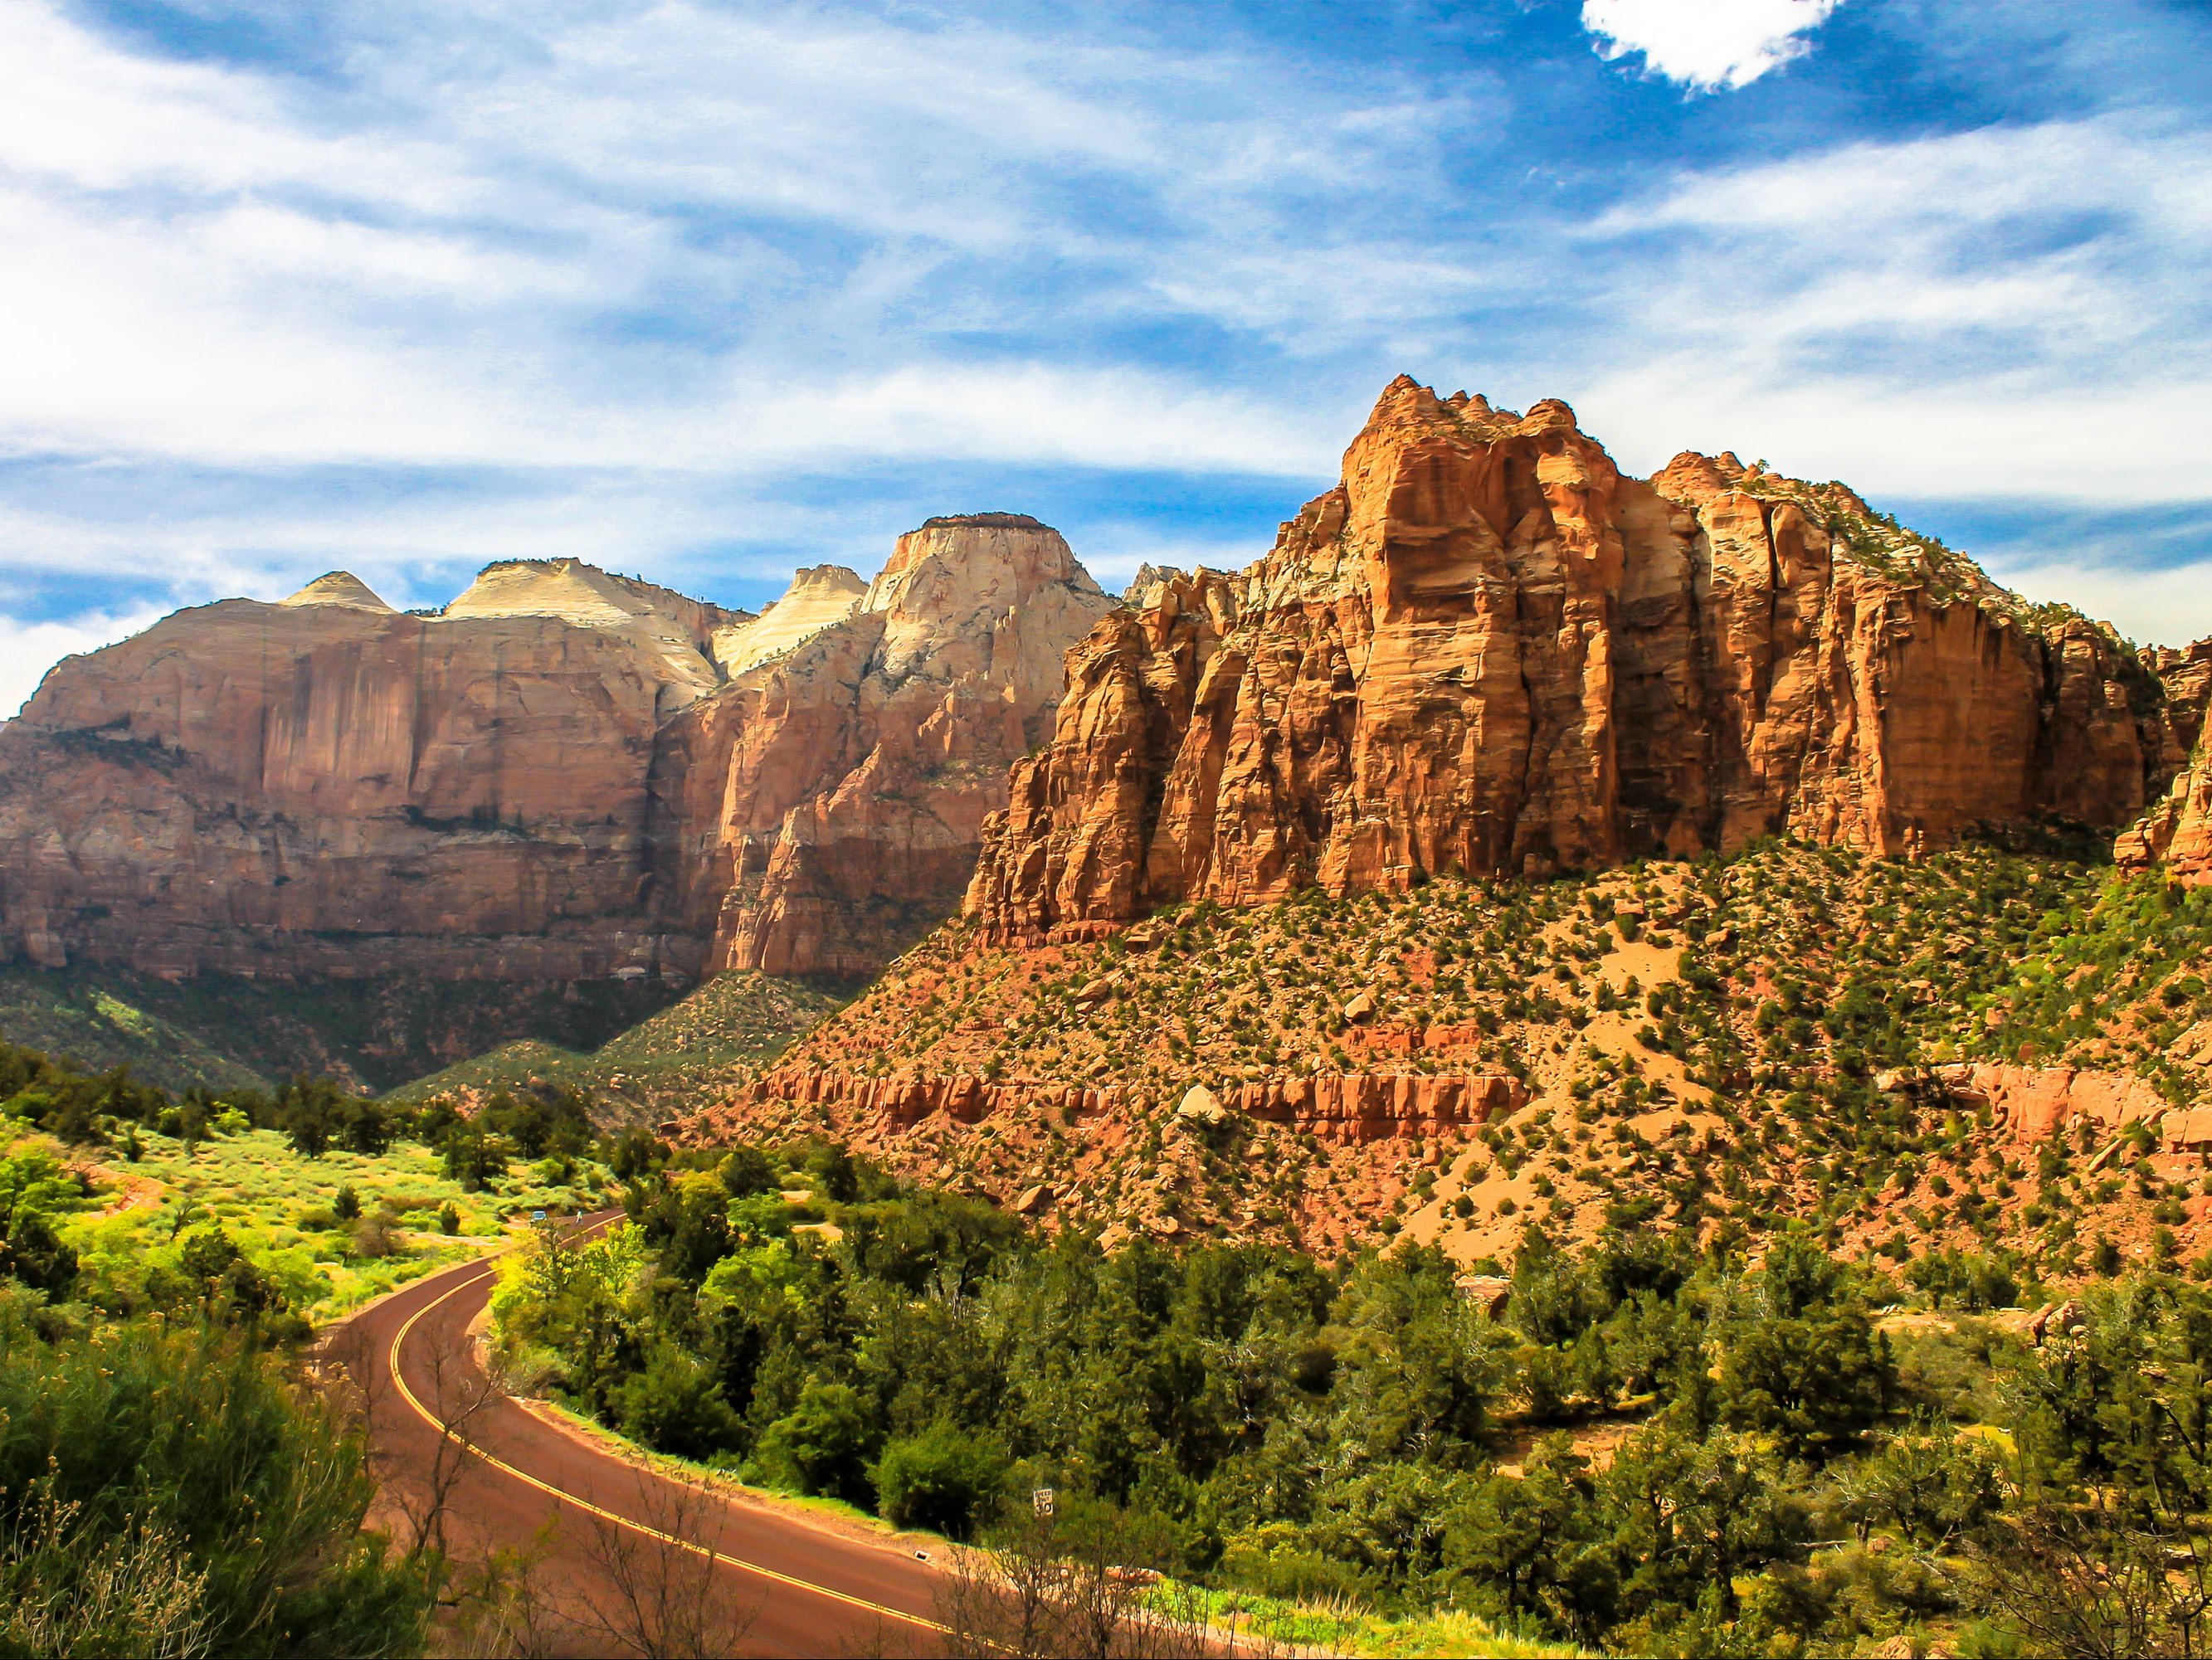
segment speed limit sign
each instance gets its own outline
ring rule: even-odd
[[[1049,1487],[1041,1487],[1032,1490],[1032,1504],[1035,1515],[1042,1518],[1048,1518],[1054,1516],[1055,1505],[1055,1490]]]

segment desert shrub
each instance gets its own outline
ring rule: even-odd
[[[0,1642],[13,1651],[156,1652],[386,1654],[422,1651],[428,1589],[416,1571],[387,1560],[382,1540],[361,1529],[374,1492],[357,1446],[328,1408],[286,1384],[277,1363],[220,1332],[124,1323],[50,1343],[18,1322],[0,1321],[0,1601],[7,1605]]]

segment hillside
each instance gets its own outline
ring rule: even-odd
[[[210,974],[174,981],[124,970],[79,967],[64,970],[0,969],[0,1039],[74,1059],[94,1071],[125,1065],[142,1080],[168,1090],[270,1088],[296,1073],[330,1075],[361,1090],[383,1090],[506,1041],[531,1040],[589,1049],[666,1005],[670,994],[654,982],[595,981],[568,987],[495,982],[452,982],[410,974],[329,980],[312,985]]]
[[[389,1092],[392,1099],[414,1103],[443,1096],[470,1098],[543,1080],[589,1090],[610,1122],[657,1122],[745,1080],[838,1006],[836,999],[806,984],[751,973],[731,973],[710,980],[678,1002],[588,1050],[527,1037],[418,1078]]]
[[[1911,863],[1776,842],[1727,861],[1662,863],[1545,883],[1431,881],[1403,895],[1332,899],[1315,890],[1247,910],[1184,904],[1107,939],[1028,949],[989,944],[971,924],[950,926],[792,1051],[763,1082],[695,1124],[701,1135],[824,1129],[854,1137],[889,1160],[1060,1219],[1166,1235],[1220,1231],[1329,1249],[1409,1229],[1468,1262],[1507,1251],[1532,1218],[1582,1235],[1659,1215],[1745,1237],[1805,1218],[1836,1248],[1917,1254],[1954,1244],[2014,1248],[2052,1275],[2079,1268],[2099,1239],[2191,1254],[2212,1245],[2197,1132],[2178,1108],[2201,1098],[2212,1063],[2212,998],[2197,970],[2212,940],[2212,894],[2042,851],[1975,842]]]

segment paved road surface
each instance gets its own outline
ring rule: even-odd
[[[716,1499],[696,1540],[723,1560],[716,1577],[741,1605],[757,1609],[741,1651],[763,1654],[941,1653],[943,1639],[930,1620],[937,1576],[905,1549],[831,1530],[797,1512],[763,1505]],[[503,1396],[471,1424],[471,1438],[485,1456],[471,1460],[450,1509],[456,1544],[526,1547],[550,1519],[560,1520],[544,1578],[566,1599],[611,1590],[586,1543],[596,1529],[617,1522],[649,1549],[654,1519],[667,1523],[671,1483],[545,1422]],[[427,1471],[438,1451],[439,1356],[447,1356],[447,1402],[453,1401],[453,1366],[475,1364],[465,1331],[488,1303],[495,1268],[488,1262],[460,1265],[416,1282],[356,1317],[354,1327],[368,1339],[374,1437],[380,1451],[403,1470]],[[606,1639],[574,1638],[569,1645],[585,1654],[605,1648]]]

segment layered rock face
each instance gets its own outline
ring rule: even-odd
[[[2179,769],[2168,792],[2115,842],[2115,861],[2123,869],[2138,871],[2162,865],[2173,878],[2191,885],[2212,883],[2212,733],[2205,721],[2208,703],[2212,703],[2212,639],[2183,650],[2160,651],[2149,658],[2167,692],[2170,760]]]
[[[985,514],[934,520],[900,539],[891,559],[848,614],[682,714],[665,733],[653,783],[672,854],[665,904],[679,927],[710,939],[708,966],[848,977],[870,973],[957,909],[975,864],[986,816],[1004,805],[1008,764],[1047,736],[1067,648],[1111,606],[1054,530],[1023,515]]]
[[[646,856],[647,781],[658,730],[714,678],[699,644],[728,614],[565,562],[494,566],[442,617],[398,615],[351,576],[333,573],[279,605],[236,599],[180,611],[128,642],[59,665],[0,738],[0,939],[42,965],[81,957],[173,975],[196,971],[369,973],[399,968],[531,978],[573,978],[657,964],[660,945],[636,902]]]
[[[1765,834],[1788,834],[1893,854],[1944,842],[1972,824],[2057,816],[2117,828],[2166,781],[2173,739],[2158,676],[2107,631],[2075,615],[2038,612],[1942,545],[1900,529],[1839,484],[1810,485],[1719,458],[1685,453],[1649,482],[1625,477],[1557,401],[1520,416],[1398,380],[1346,454],[1342,483],[1284,526],[1271,554],[1240,575],[1173,575],[1105,620],[1072,654],[1052,744],[1015,766],[1006,812],[993,820],[966,907],[996,939],[1082,938],[1185,897],[1255,903],[1315,883],[1332,892],[1403,888],[1433,873],[1522,875],[1737,848]]]
[[[1508,1116],[1528,1103],[1526,1085],[1509,1074],[1489,1073],[1473,1076],[1320,1075],[1254,1081],[1237,1085],[1225,1110],[1346,1145],[1449,1134]],[[969,1124],[997,1113],[1033,1116],[1040,1108],[1053,1108],[1070,1127],[1100,1116],[1146,1118],[1153,1105],[1118,1085],[999,1084],[969,1074],[927,1078],[860,1077],[801,1066],[774,1070],[741,1091],[734,1110],[780,1101],[823,1110],[840,1125],[896,1134],[938,1115]]]
[[[108,962],[164,974],[368,975],[400,969],[464,977],[567,980],[633,973],[686,978],[709,965],[763,963],[787,973],[860,974],[957,908],[987,812],[1003,803],[1006,762],[1043,738],[1065,651],[1108,606],[1055,533],[1031,520],[991,516],[933,523],[908,537],[872,587],[835,567],[801,573],[787,598],[757,620],[570,560],[496,563],[437,616],[399,615],[350,575],[332,573],[277,605],[237,599],[179,612],[128,642],[58,666],[18,720],[0,727],[0,960]]]

